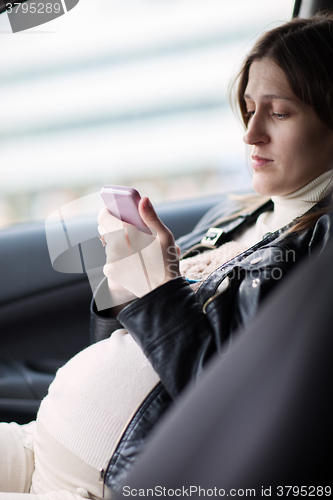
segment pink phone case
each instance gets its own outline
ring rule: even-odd
[[[112,215],[125,222],[135,226],[142,231],[148,234],[152,234],[147,225],[143,221],[139,214],[138,208],[139,202],[141,198],[138,192],[134,188],[128,187],[109,185],[105,185],[101,190],[101,196],[105,204]]]

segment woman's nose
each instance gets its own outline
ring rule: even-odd
[[[243,138],[244,142],[249,145],[254,145],[260,143],[264,143],[264,144],[268,143],[270,139],[266,129],[264,121],[258,115],[257,117],[255,113],[250,119],[248,123],[247,130]]]

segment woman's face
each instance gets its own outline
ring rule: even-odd
[[[333,131],[318,118],[312,107],[299,101],[291,89],[282,68],[268,58],[255,61],[250,66],[248,83],[244,95],[249,117],[248,128],[243,140],[251,147],[251,163],[253,171],[253,187],[259,194],[268,195],[286,195],[299,189],[321,174],[333,167]]]

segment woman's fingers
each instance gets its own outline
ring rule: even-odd
[[[165,277],[164,282],[174,278],[180,275],[179,266],[180,249],[175,243],[174,237],[172,233],[162,222],[157,215],[149,199],[146,197],[141,199],[139,206],[139,212],[141,217],[147,226],[151,228],[157,232],[157,236],[162,250],[165,270]]]
[[[111,215],[107,208],[102,209],[98,216],[98,229],[102,241],[106,246],[106,264],[104,268],[104,273],[108,278],[112,289],[111,281],[119,284],[137,296],[142,296],[163,283],[180,275],[179,268],[179,259],[180,249],[175,243],[173,234],[162,222],[157,215],[148,198],[143,198],[139,205],[139,213],[145,223],[151,230],[152,234],[147,234],[136,227],[121,221]]]
[[[148,197],[145,197],[140,200],[139,207],[139,212],[141,217],[148,227],[152,228],[156,231],[158,236],[161,241],[167,241],[168,243],[173,242],[174,245],[174,239],[173,235],[169,229],[164,225],[157,215]]]
[[[100,211],[98,215],[98,230],[100,234],[103,234],[123,229],[124,225],[124,223],[120,220],[112,215],[111,214],[107,208],[106,207],[101,210]]]

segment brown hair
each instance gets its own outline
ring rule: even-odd
[[[261,36],[246,58],[233,87],[236,91],[236,97],[244,125],[247,127],[248,119],[244,94],[248,81],[250,67],[253,61],[268,58],[274,61],[284,72],[291,88],[300,101],[311,106],[315,111],[320,120],[328,126],[333,129],[333,14],[322,13],[306,19],[295,18],[291,21],[269,31]],[[312,226],[321,215],[332,208],[332,203],[327,209],[300,218],[292,231],[298,231]]]
[[[299,100],[313,107],[319,118],[333,130],[333,14],[319,14],[311,18],[305,19],[296,18],[291,21],[269,31],[261,36],[250,53],[246,58],[239,74],[237,90],[237,100],[245,126],[247,126],[246,105],[243,95],[248,82],[249,69],[253,61],[266,58],[273,60],[284,72],[292,90]]]

